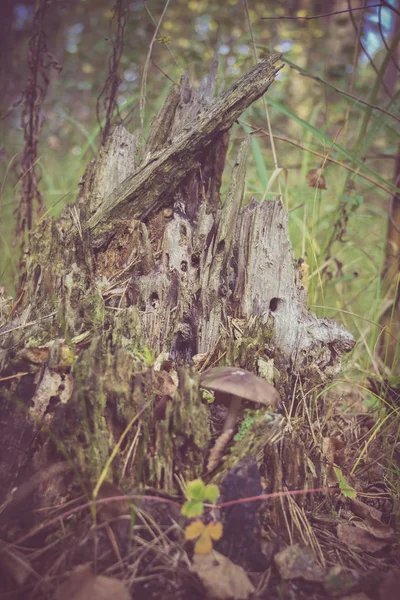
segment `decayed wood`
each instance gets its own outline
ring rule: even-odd
[[[170,490],[175,486],[174,473],[191,479],[204,469],[210,434],[207,424],[207,406],[201,403],[195,370],[187,365],[233,364],[256,372],[261,361],[272,361],[280,376],[278,387],[282,398],[293,395],[293,382],[301,374],[305,392],[335,376],[340,370],[342,355],[352,347],[353,340],[343,327],[325,319],[318,319],[306,309],[306,295],[296,274],[288,233],[287,215],[280,199],[259,203],[255,200],[242,207],[250,139],[244,139],[232,170],[227,197],[221,203],[220,188],[229,138],[229,128],[247,106],[265,92],[276,76],[276,53],[253,68],[225,93],[215,98],[217,64],[195,91],[186,76],[174,87],[153,124],[141,163],[137,156],[135,138],[119,126],[84,174],[78,201],[64,210],[59,220],[44,220],[32,235],[21,286],[20,302],[0,331],[1,363],[7,382],[0,407],[0,436],[7,449],[0,459],[0,485],[4,491],[54,460],[54,446],[44,443],[43,421],[78,468],[96,482],[115,444],[124,436],[112,466],[115,478],[137,486],[146,483]],[[161,364],[159,376],[153,364],[155,355],[162,356]]]
[[[104,200],[101,206],[88,220],[88,226],[92,233],[92,243],[96,248],[106,242],[116,231],[112,226],[113,220],[118,217],[141,219],[165,206],[165,193],[173,191],[187,172],[201,165],[198,154],[206,149],[217,135],[229,129],[247,107],[265,93],[273,81],[279,69],[274,66],[280,56],[276,53],[261,61],[208,107],[207,93],[200,96],[207,108],[203,114],[199,105],[196,111],[187,111],[183,123],[169,145],[157,151],[150,152],[138,169]],[[185,84],[175,92],[181,103],[190,103],[191,93]],[[169,105],[173,110],[176,100],[169,97]],[[163,138],[168,139],[164,133]]]

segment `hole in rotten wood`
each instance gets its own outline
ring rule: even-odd
[[[271,312],[275,312],[278,308],[281,303],[281,299],[275,297],[271,299],[270,303],[269,308]]]
[[[159,297],[157,292],[153,292],[150,296],[150,303],[151,305],[154,309],[158,307],[159,301]]]
[[[191,263],[194,268],[198,268],[200,265],[200,256],[197,254],[192,254],[191,257]]]
[[[183,272],[187,272],[187,266],[188,268],[187,261],[183,260],[182,262],[181,260],[181,271]]]

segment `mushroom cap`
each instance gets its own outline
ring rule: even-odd
[[[249,400],[266,405],[278,405],[280,401],[280,397],[277,390],[265,380],[257,376],[242,368],[225,366],[212,368],[204,372],[200,377],[200,386],[218,392],[222,392],[235,395],[244,399]]]

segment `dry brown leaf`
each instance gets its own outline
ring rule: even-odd
[[[325,177],[322,175],[323,171],[322,167],[317,169],[313,169],[309,171],[306,177],[306,180],[309,187],[315,187],[313,188],[327,190]]]
[[[128,498],[123,498],[120,500],[111,500],[108,502],[102,502],[97,504],[97,515],[100,521],[106,521],[111,520],[123,515],[130,515],[130,504]],[[114,484],[110,482],[104,481],[99,490],[96,499],[101,500],[116,497],[123,497],[125,494]]]
[[[154,386],[154,390],[156,394],[161,396],[166,395],[172,397],[174,396],[177,388],[177,385],[170,373],[166,371],[154,371],[154,375],[155,381]]]
[[[172,400],[176,392],[178,381],[174,379],[171,372],[161,370],[153,372],[154,377],[153,390],[156,395],[154,404],[153,417],[155,421],[165,420],[166,415],[167,403]]]
[[[353,513],[359,517],[365,519],[369,516],[379,520],[382,518],[382,512],[374,507],[368,505],[356,498],[350,500]]]
[[[336,598],[347,594],[351,594],[355,589],[359,588],[360,584],[361,576],[359,572],[353,569],[350,569],[341,565],[334,565],[329,571],[323,586],[330,596]]]
[[[63,339],[55,339],[41,346],[25,348],[20,351],[17,355],[18,359],[38,366],[49,362],[50,358],[52,363],[51,367],[52,371],[56,371],[63,374],[70,371],[74,358],[74,351],[67,345]]]
[[[333,465],[337,465],[339,466],[343,464],[345,458],[343,442],[336,437],[324,437],[322,443],[322,450],[327,462],[326,470],[327,486],[338,486],[338,478],[335,472]]]
[[[329,463],[339,466],[343,465],[345,457],[344,452],[344,444],[339,438],[335,437],[324,437],[322,445],[323,453]]]
[[[386,547],[390,542],[386,540],[379,540],[375,538],[369,533],[363,529],[351,525],[343,524],[339,524],[337,527],[337,535],[340,541],[346,544],[347,546],[363,550],[370,553],[374,553],[379,551]]]
[[[288,547],[275,555],[274,560],[281,577],[286,580],[301,578],[308,581],[322,582],[325,578],[325,574],[323,570],[316,561],[315,556],[311,548],[297,544]]]
[[[210,354],[211,353],[208,352],[204,353],[200,353],[193,356],[192,359],[195,369],[199,371],[203,367],[210,355]]]
[[[226,600],[230,599],[237,600],[246,600],[255,591],[254,587],[243,568],[235,564],[228,558],[213,550],[211,553],[205,556],[199,555],[194,555],[193,564],[193,570],[199,577],[208,593],[214,598],[221,600]]]
[[[217,439],[214,446],[210,451],[206,469],[206,473],[210,473],[217,467],[221,460],[227,445],[231,439],[234,433],[234,429],[229,429],[222,433]]]
[[[364,520],[359,522],[355,521],[354,524],[358,527],[365,530],[369,533],[375,538],[382,540],[393,540],[395,536],[394,530],[387,525],[382,523],[380,520],[374,518],[369,514]]]
[[[37,387],[34,395],[32,399],[32,405],[29,412],[37,418],[41,419],[44,417],[52,399],[53,398],[58,398],[61,403],[67,403],[73,393],[74,380],[72,374],[65,374],[63,375],[58,372],[51,370],[46,366],[44,369],[42,377]]]
[[[41,365],[48,362],[50,354],[50,350],[49,346],[40,346],[36,347],[32,347],[24,348],[17,354],[17,358],[22,360],[26,362],[29,362],[35,365]]]
[[[123,583],[117,579],[99,575],[93,575],[90,565],[80,565],[71,572],[68,578],[56,591],[55,600],[131,600],[131,596]]]

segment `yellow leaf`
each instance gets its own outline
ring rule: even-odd
[[[211,552],[213,547],[211,538],[207,532],[205,530],[196,543],[194,549],[195,554],[203,555],[207,555]]]
[[[185,539],[188,540],[192,540],[198,537],[204,532],[205,528],[205,526],[203,522],[199,520],[198,520],[189,524],[185,529]]]
[[[220,522],[211,522],[207,525],[206,530],[211,539],[215,540],[219,540],[222,536],[223,530],[222,523]]]

